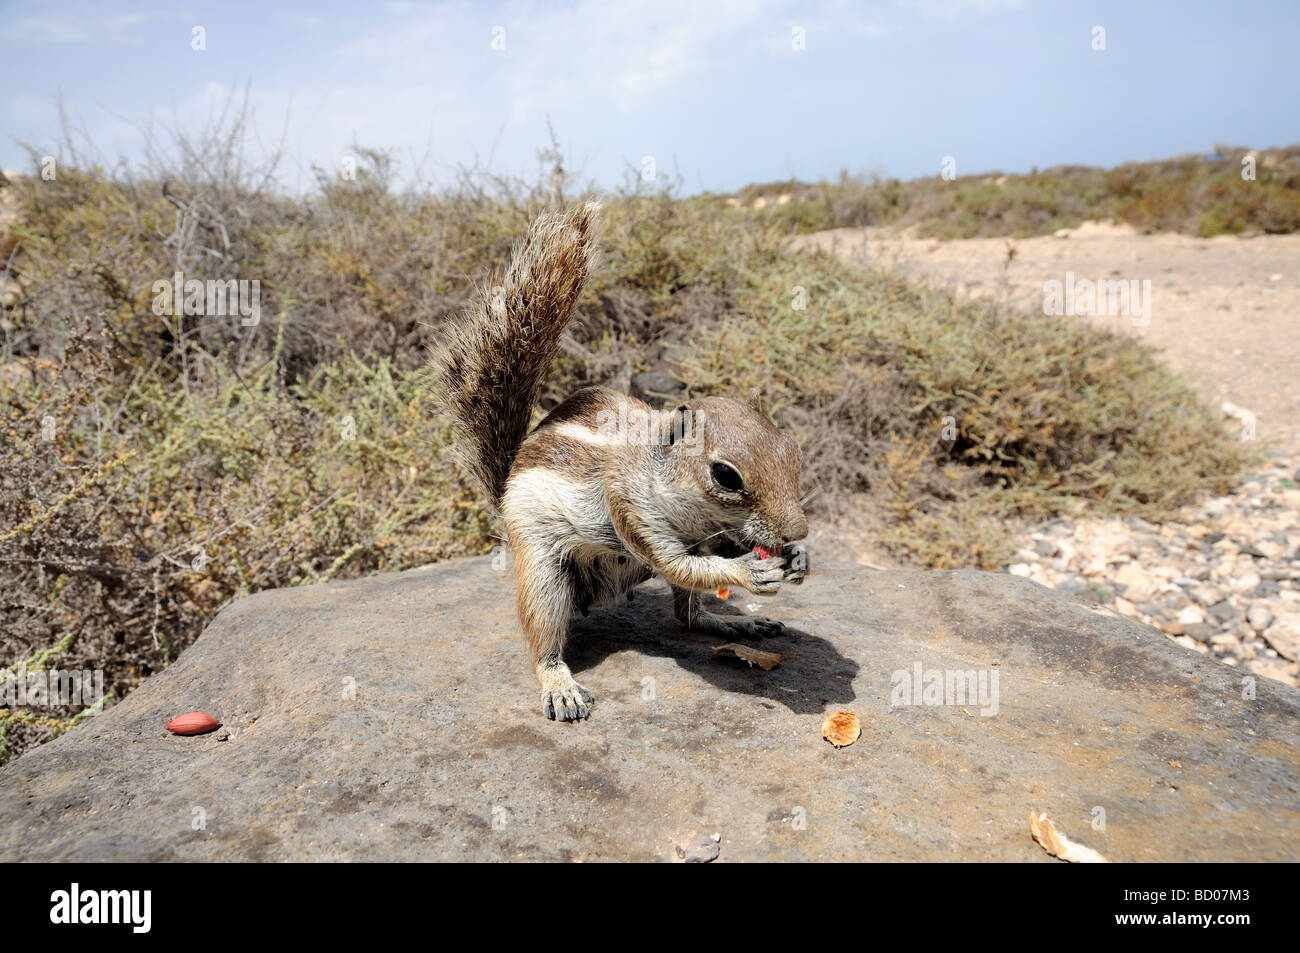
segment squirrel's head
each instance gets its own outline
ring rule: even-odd
[[[798,443],[779,431],[762,411],[756,399],[746,402],[711,396],[678,406],[673,412],[674,432],[668,452],[672,454],[675,487],[693,504],[690,519],[708,533],[722,531],[747,548],[760,544],[779,550],[783,544],[804,538],[808,532],[799,490],[801,459]]]

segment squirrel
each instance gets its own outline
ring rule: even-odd
[[[699,593],[736,585],[756,594],[775,593],[784,582],[801,583],[808,573],[807,550],[794,543],[808,535],[799,489],[801,457],[797,442],[780,432],[762,411],[755,394],[747,401],[707,396],[661,412],[636,398],[599,386],[577,390],[528,430],[541,383],[597,257],[600,204],[591,202],[562,212],[541,213],[514,249],[501,287],[480,293],[467,315],[453,326],[436,363],[441,410],[451,424],[463,463],[484,488],[492,506],[502,518],[514,556],[518,614],[541,686],[543,715],[552,720],[573,721],[589,717],[594,695],[576,681],[562,658],[569,622],[593,606],[615,601],[657,573],[671,586],[674,619],[688,628],[734,637],[776,635],[784,624],[767,618],[723,616],[700,608]]]

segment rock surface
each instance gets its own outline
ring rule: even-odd
[[[771,672],[711,654],[716,639],[682,632],[670,623],[667,588],[653,580],[629,602],[577,621],[569,663],[597,700],[591,721],[573,726],[545,721],[513,613],[511,576],[485,557],[359,580],[259,594],[228,606],[178,661],[110,710],[0,769],[0,860],[662,859],[675,861],[900,859],[1054,861],[1029,838],[1030,809],[1048,812],[1061,832],[1114,860],[1294,860],[1300,857],[1300,690],[1214,663],[1138,623],[1015,577],[974,572],[873,571],[853,564],[820,564],[807,583],[765,600],[764,609],[791,628],[762,646],[784,657]],[[996,700],[968,698],[953,704],[890,705],[895,671],[967,670],[997,689]],[[862,738],[838,751],[820,737],[823,717],[839,709],[861,717]],[[217,716],[224,730],[194,737],[169,736],[166,721],[194,709]],[[723,611],[746,611],[741,593]]]

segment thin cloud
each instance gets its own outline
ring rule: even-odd
[[[20,16],[10,21],[3,29],[3,34],[7,39],[58,44],[127,44],[143,42],[137,28],[151,21],[151,16],[139,13],[108,15],[87,10],[59,17],[41,16]]]

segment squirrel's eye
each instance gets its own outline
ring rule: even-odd
[[[743,488],[743,482],[739,473],[730,465],[723,463],[713,463],[711,467],[711,475],[713,479],[721,488],[730,492],[740,492]]]

